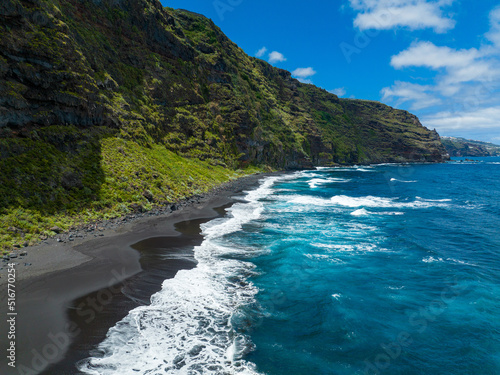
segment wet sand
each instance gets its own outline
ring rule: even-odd
[[[149,303],[150,296],[160,290],[163,280],[174,277],[178,270],[196,267],[193,255],[193,247],[201,243],[200,223],[224,215],[225,209],[235,202],[242,191],[255,188],[264,175],[254,175],[234,181],[183,206],[175,212],[149,217],[139,217],[124,224],[100,232],[94,237],[63,243],[52,240],[44,244],[28,249],[28,256],[24,259],[10,259],[16,264],[16,368],[9,367],[6,354],[0,357],[0,374],[14,374],[73,375],[78,373],[74,363],[89,356],[89,351],[103,340],[109,328],[124,317],[134,307]],[[0,338],[2,354],[8,353],[9,343],[7,337],[7,304],[6,261],[2,265],[0,285]],[[32,266],[24,266],[29,261]]]

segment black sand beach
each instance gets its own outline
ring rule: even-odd
[[[174,277],[178,270],[196,267],[192,249],[202,241],[199,224],[225,214],[225,209],[235,202],[239,193],[257,186],[263,175],[252,175],[229,183],[207,194],[178,204],[173,212],[157,212],[133,215],[120,222],[101,223],[89,235],[89,230],[77,232],[72,238],[61,236],[34,247],[25,249],[29,255],[3,262],[0,283],[0,312],[3,322],[0,326],[1,347],[2,353],[7,353],[9,348],[7,316],[7,263],[16,263],[16,306],[15,343],[16,349],[15,368],[8,365],[10,361],[5,354],[0,359],[0,374],[15,374],[72,375],[78,373],[74,363],[88,356],[90,350],[103,340],[109,328],[122,318],[134,307],[149,303],[150,296],[161,288],[161,284],[165,279]]]

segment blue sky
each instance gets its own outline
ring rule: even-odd
[[[160,0],[166,6],[185,9],[200,13],[212,19],[230,39],[236,43],[249,55],[259,57],[276,66],[293,72],[295,77],[331,91],[343,97],[374,100],[415,113],[424,125],[446,136],[457,136],[488,141],[500,144],[500,2],[491,0],[334,0],[324,1],[273,0]]]

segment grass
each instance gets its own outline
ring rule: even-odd
[[[133,141],[119,138],[107,129],[80,130],[72,127],[50,127],[32,134],[32,138],[0,141],[0,149],[5,156],[0,162],[0,249],[5,250],[34,244],[47,236],[56,235],[50,230],[54,225],[66,230],[78,225],[122,216],[132,211],[131,205],[140,205],[145,211],[174,202],[193,195],[204,193],[225,182],[260,170],[252,167],[242,170],[234,170],[195,159],[179,156],[158,143],[145,147]]]

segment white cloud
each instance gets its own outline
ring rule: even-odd
[[[394,68],[399,69],[410,67],[425,67],[438,71],[442,70],[445,73],[439,77],[438,87],[443,95],[451,96],[456,94],[460,89],[460,84],[471,82],[490,82],[500,77],[500,71],[497,60],[488,52],[481,49],[474,48],[457,50],[444,46],[437,46],[430,42],[418,42],[412,44],[408,49],[401,52],[391,58],[391,64]]]
[[[317,72],[311,67],[307,67],[309,68],[298,68],[293,71],[292,74],[295,77],[303,79],[310,77],[316,74]]]
[[[269,63],[274,64],[272,63],[282,62],[286,61],[286,59],[282,53],[275,51],[274,51],[269,54],[269,60],[268,58]]]
[[[267,51],[267,48],[266,47],[262,47],[262,48],[258,50],[255,56],[259,58],[265,55]]]
[[[438,105],[442,103],[442,100],[437,97],[432,93],[433,87],[431,86],[414,84],[407,82],[396,81],[394,85],[390,87],[387,87],[381,90],[383,101],[396,99],[397,105],[401,105],[402,103],[410,101],[412,103],[410,108],[413,110],[418,110]]]
[[[439,33],[445,32],[455,27],[455,21],[444,14],[444,8],[452,4],[454,0],[440,0],[436,1],[418,0],[349,0],[352,8],[359,12],[354,20],[354,25],[361,30],[373,29],[382,30],[387,30],[399,27],[406,27],[412,30],[430,28]]]
[[[340,87],[342,88],[338,88],[331,90],[327,91],[340,97],[341,97],[345,96],[347,92],[346,91],[344,87]]]
[[[424,68],[436,72],[432,84],[421,84],[397,81],[391,86],[381,90],[382,100],[392,102],[398,105],[405,103],[414,111],[425,110],[420,115],[423,125],[431,128],[435,128],[442,134],[467,136],[473,134],[485,139],[491,139],[500,134],[500,74],[500,6],[489,12],[490,29],[484,36],[483,43],[474,48],[457,49],[446,46],[438,46],[428,41],[413,42],[407,49],[391,57],[391,66],[397,69]],[[427,72],[422,78],[429,82],[429,76]],[[412,74],[416,75],[419,71],[414,70]]]
[[[500,128],[500,106],[492,107],[480,108],[475,110],[456,113],[449,111],[445,111],[429,116],[423,118],[421,123],[430,128],[435,128],[441,131],[452,131],[473,129],[494,130],[498,131]]]
[[[455,50],[448,47],[439,47],[430,42],[419,42],[413,44],[406,50],[391,58],[391,65],[397,69],[413,66],[420,67],[428,67],[434,69],[456,67],[463,67],[473,62],[479,56],[479,52],[475,49],[465,50]]]
[[[490,12],[489,20],[490,18],[490,30],[486,35],[487,39],[489,39],[494,45],[499,46],[500,46],[500,7],[498,7],[494,9]]]

